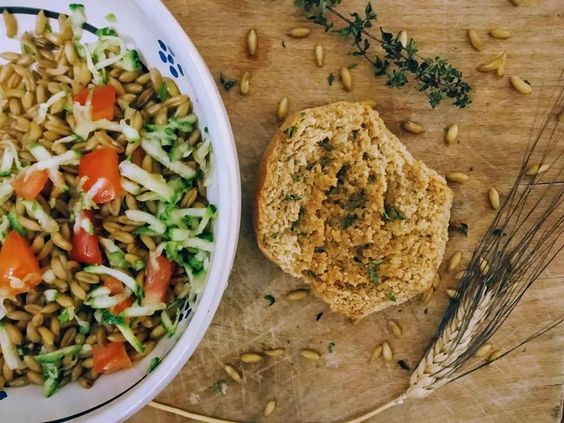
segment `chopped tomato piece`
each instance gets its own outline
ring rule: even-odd
[[[110,295],[113,295],[121,293],[124,289],[124,286],[122,282],[115,278],[110,276],[109,276],[104,279],[103,287],[110,289]]]
[[[40,283],[42,279],[39,264],[27,241],[15,231],[11,231],[7,236],[0,251],[0,296],[3,297],[15,295],[29,291]]]
[[[111,373],[122,369],[132,367],[132,362],[127,354],[124,342],[111,342],[103,346],[99,345],[92,347],[92,352],[94,364],[94,370],[98,373]]]
[[[148,265],[147,273],[144,285],[145,296],[143,300],[144,304],[151,304],[163,302],[165,298],[167,289],[169,285],[173,269],[173,263],[162,256],[159,256],[155,259],[150,258]]]
[[[27,176],[23,175],[15,179],[12,183],[13,186],[17,195],[27,200],[32,200],[36,198],[41,192],[44,188],[48,180],[48,173],[45,169],[41,171],[34,172]]]
[[[93,216],[91,211],[84,211],[76,218],[79,219],[91,228],[91,232],[85,229],[81,223],[80,227],[74,232],[72,238],[72,243],[71,258],[79,262],[87,264],[102,264],[103,260],[98,241],[98,237],[94,231]]]
[[[89,92],[88,88],[84,88],[78,92],[74,95],[74,100],[82,106],[84,106],[86,104],[86,100],[88,100],[88,92]]]
[[[78,92],[78,93],[74,95],[74,101],[79,103],[80,105],[84,106],[86,103],[88,97],[89,91],[89,89],[87,88],[83,88],[83,89]]]
[[[114,105],[116,101],[116,89],[111,85],[101,85],[94,87],[91,100],[91,119],[94,120],[105,119],[112,120],[114,117]],[[89,95],[89,91],[86,87],[74,96],[74,100],[84,106]]]
[[[79,178],[86,177],[83,189],[87,191],[97,183],[102,185],[93,197],[94,202],[99,204],[109,202],[122,195],[123,191],[118,165],[118,154],[115,149],[108,147],[96,150],[83,156],[80,162],[79,169]],[[103,179],[105,181],[99,182]]]
[[[112,310],[113,315],[118,315],[124,310],[129,307],[133,305],[135,299],[132,295],[120,303],[115,306]]]

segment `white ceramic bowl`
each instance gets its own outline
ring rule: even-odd
[[[92,29],[112,25],[129,46],[138,49],[146,65],[158,68],[163,75],[172,76],[182,92],[191,97],[201,128],[207,128],[213,144],[215,165],[212,185],[209,190],[210,201],[218,206],[219,214],[215,227],[215,249],[206,287],[193,304],[187,304],[178,333],[172,338],[163,338],[151,354],[130,369],[99,378],[91,389],[86,390],[75,384],[66,385],[50,398],[43,397],[41,387],[35,386],[8,389],[0,394],[0,421],[13,423],[26,422],[64,422],[68,421],[113,422],[125,420],[157,395],[178,373],[196,348],[208,327],[219,303],[226,285],[236,250],[240,217],[240,180],[236,150],[228,118],[213,78],[195,47],[165,6],[157,0],[122,0],[116,1],[76,0],[85,5],[87,17],[83,40],[94,39]],[[26,30],[34,30],[36,13],[42,8],[48,17],[55,18],[60,13],[68,13],[69,1],[53,0],[0,0],[0,13],[5,7],[16,16],[20,35]],[[0,23],[0,51],[20,51],[19,41],[7,39]],[[149,362],[155,357],[162,358],[162,363],[148,374]],[[118,19],[111,24],[104,18],[112,12]],[[51,19],[52,27],[57,28],[57,20]]]

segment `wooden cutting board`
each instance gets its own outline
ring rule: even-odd
[[[407,386],[409,374],[395,363],[401,358],[412,367],[419,360],[436,329],[448,301],[443,289],[456,286],[453,276],[441,269],[443,279],[437,292],[425,306],[418,299],[371,316],[357,325],[331,312],[313,295],[298,303],[285,300],[285,294],[303,283],[286,275],[262,257],[255,244],[251,221],[251,208],[259,158],[278,124],[275,112],[280,97],[289,96],[291,111],[339,100],[377,100],[378,109],[391,130],[399,136],[415,156],[442,173],[460,169],[472,175],[468,183],[454,187],[453,217],[469,224],[469,237],[453,233],[448,246],[447,257],[456,249],[464,250],[467,261],[494,215],[487,202],[487,190],[494,185],[504,196],[513,182],[538,109],[548,105],[564,65],[564,3],[560,0],[539,0],[527,6],[515,7],[507,0],[382,0],[374,3],[381,25],[394,32],[404,29],[414,37],[424,55],[442,55],[461,68],[473,86],[474,104],[466,111],[444,104],[432,111],[424,97],[411,87],[398,90],[387,88],[360,59],[347,55],[349,44],[315,26],[311,37],[295,41],[284,34],[294,26],[308,24],[295,12],[289,0],[168,0],[164,1],[197,46],[216,79],[222,73],[237,78],[246,70],[252,74],[250,95],[242,97],[236,89],[222,93],[236,137],[243,188],[242,224],[237,258],[224,298],[209,330],[192,359],[156,400],[191,411],[240,421],[305,422],[336,422],[362,413],[395,397]],[[429,398],[391,409],[372,421],[393,422],[557,422],[561,421],[564,375],[564,327],[559,327],[496,363],[439,390]],[[562,256],[529,292],[493,342],[497,348],[509,348],[564,312],[564,265]],[[509,54],[508,71],[530,81],[534,93],[527,97],[512,90],[508,79],[475,71],[477,65],[502,50]],[[241,353],[275,347],[287,349],[283,357],[244,365],[237,359]],[[137,423],[178,422],[187,420],[147,407],[129,421]],[[355,62],[352,93],[345,92],[338,80],[329,88],[327,75]],[[396,359],[391,363],[368,363],[375,346],[389,339]],[[253,26],[259,34],[258,58],[250,60],[244,52],[245,33]],[[448,148],[444,142],[444,129],[453,122],[460,125],[460,143]],[[475,28],[487,45],[481,53],[474,50],[467,43],[466,28]],[[423,123],[427,132],[418,136],[406,133],[399,124],[408,118]],[[493,26],[506,26],[514,36],[505,42],[489,38],[487,32]],[[317,43],[326,47],[326,65],[321,70],[314,65],[313,49]],[[243,384],[234,383],[222,369],[229,362],[244,374]],[[305,346],[323,353],[321,361],[311,362],[298,355]],[[396,339],[387,329],[388,319],[398,320],[405,334]],[[364,9],[365,0],[344,0],[342,11]],[[266,403],[273,398],[278,403],[275,412],[266,419],[261,414]],[[211,388],[218,380],[227,382],[225,396]],[[269,307],[264,295],[273,295],[277,302]],[[334,342],[333,352],[328,351],[329,342]]]

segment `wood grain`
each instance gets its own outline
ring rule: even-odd
[[[564,6],[561,0],[540,0],[526,7],[514,7],[508,0],[383,0],[375,3],[381,24],[393,31],[404,29],[417,40],[423,54],[445,56],[461,68],[473,86],[474,105],[468,110],[460,110],[445,104],[432,111],[423,96],[412,88],[390,89],[372,76],[369,66],[346,54],[348,44],[316,27],[309,39],[293,40],[284,35],[291,27],[305,24],[287,0],[168,0],[164,1],[198,47],[215,77],[221,72],[237,78],[246,70],[252,73],[251,92],[244,98],[235,90],[222,93],[236,137],[243,187],[243,216],[238,254],[227,291],[211,326],[199,348],[173,382],[156,400],[195,412],[244,421],[260,421],[265,403],[275,398],[278,405],[268,422],[335,422],[362,413],[395,397],[407,386],[409,373],[394,363],[368,363],[373,348],[388,338],[397,357],[414,366],[430,341],[448,301],[443,289],[457,286],[443,268],[440,290],[426,306],[419,300],[373,315],[356,325],[328,311],[325,305],[311,296],[300,302],[284,301],[285,294],[303,283],[286,275],[263,258],[256,247],[251,227],[251,202],[259,159],[277,125],[275,110],[280,97],[289,96],[291,111],[336,100],[377,100],[378,109],[392,131],[401,138],[415,156],[440,172],[460,170],[470,173],[470,182],[455,187],[454,217],[470,224],[469,238],[453,233],[446,255],[461,248],[467,260],[494,214],[488,205],[487,190],[495,185],[502,195],[511,187],[537,111],[548,104],[564,67]],[[564,330],[561,326],[494,364],[444,388],[426,399],[389,410],[373,421],[400,422],[560,422],[564,379]],[[560,259],[534,286],[493,341],[500,348],[510,347],[564,312],[564,263]],[[477,65],[503,49],[509,54],[508,73],[521,75],[533,85],[533,94],[525,97],[512,90],[508,79],[475,71]],[[243,364],[237,359],[242,352],[285,347],[285,356],[255,364]],[[346,93],[338,81],[329,88],[327,75],[350,63],[360,63],[353,71],[353,91]],[[137,423],[179,422],[187,420],[147,407],[129,421]],[[245,33],[253,26],[259,34],[258,57],[249,60],[244,49]],[[466,29],[475,28],[487,44],[481,53],[468,46]],[[460,127],[459,144],[447,147],[444,142],[444,129],[456,121]],[[401,122],[407,119],[422,122],[428,130],[420,136],[408,134],[401,129]],[[493,26],[506,26],[514,35],[507,41],[489,39],[487,32]],[[230,362],[244,374],[243,384],[233,383],[221,368]],[[318,43],[326,48],[326,64],[321,70],[315,66],[313,48]],[[405,329],[402,339],[389,334],[386,322],[393,317]],[[307,346],[324,354],[320,362],[311,362],[298,355]],[[229,387],[225,397],[209,388],[220,379]],[[346,0],[342,10],[361,9],[363,0]],[[263,297],[271,293],[278,300],[270,308]],[[328,342],[335,342],[334,352],[328,353]]]

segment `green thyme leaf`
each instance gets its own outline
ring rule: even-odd
[[[328,345],[327,349],[329,353],[333,353],[336,345],[335,342],[332,341],[328,343]]]
[[[468,224],[461,222],[455,221],[451,221],[449,224],[449,230],[452,230],[460,232],[465,236],[468,237],[468,232],[469,228]]]
[[[395,302],[396,302],[397,299],[395,293],[391,292],[390,291],[387,295],[389,300]]]
[[[287,201],[298,201],[302,199],[302,196],[295,194],[290,194],[285,197],[286,202]]]
[[[276,301],[275,297],[269,294],[268,294],[264,296],[264,299],[268,302],[268,306],[272,306]]]
[[[335,77],[333,73],[329,73],[328,78],[327,76],[327,81],[330,87],[331,86],[332,86],[335,79]]]
[[[366,201],[365,193],[363,189],[361,191],[350,196],[345,203],[343,207],[345,210],[352,211],[357,209],[365,205]]]
[[[297,129],[295,126],[292,126],[287,129],[287,136],[288,138],[292,138],[295,133]]]
[[[298,216],[296,220],[292,222],[291,227],[292,232],[296,232],[298,228],[301,224],[303,222],[304,216],[305,213],[303,209],[300,209]]]
[[[226,92],[230,91],[237,83],[238,81],[235,79],[226,76],[222,73],[220,73],[220,82]]]
[[[335,147],[331,144],[329,139],[327,138],[326,138],[318,143],[322,149],[326,150],[327,151],[332,151],[334,148]]]
[[[367,271],[370,282],[375,285],[379,282],[379,277],[378,273],[379,267],[383,262],[383,261],[379,259],[371,262],[367,267]]]
[[[227,393],[227,384],[222,380],[218,380],[211,385],[209,389],[214,393],[217,394],[226,395]]]
[[[349,227],[353,225],[356,220],[358,220],[358,216],[357,216],[353,214],[350,214],[344,217],[342,221],[340,227],[344,230],[348,229]]]
[[[493,235],[500,237],[506,235],[503,229],[497,228],[493,230]]]
[[[401,221],[406,219],[405,215],[397,208],[393,206],[389,205],[386,204],[384,208],[384,213],[382,214],[382,218],[384,222],[388,222],[392,221],[397,220]]]

